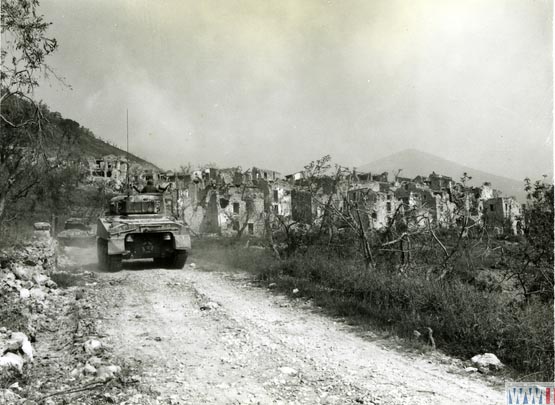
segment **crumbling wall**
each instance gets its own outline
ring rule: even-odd
[[[291,192],[291,206],[292,220],[302,223],[308,224],[312,223],[316,216],[313,205],[312,196],[310,192],[306,191],[293,189]]]
[[[498,197],[484,201],[483,205],[484,209],[483,213],[485,226],[499,233],[504,233],[519,234],[523,228],[521,206],[513,197]]]

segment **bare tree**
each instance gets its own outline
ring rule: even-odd
[[[0,21],[2,38],[0,83],[0,221],[3,216],[7,202],[25,196],[41,180],[39,174],[43,174],[59,166],[52,151],[46,151],[45,136],[50,135],[44,130],[45,116],[48,112],[45,106],[32,100],[33,91],[38,85],[38,74],[52,72],[46,63],[46,57],[57,49],[57,40],[47,37],[47,30],[50,24],[44,21],[44,17],[38,13],[39,2],[35,0],[2,0]]]
[[[0,117],[9,127],[24,127],[33,122],[40,122],[41,116],[41,110],[30,96],[38,85],[38,73],[53,73],[53,71],[46,63],[46,57],[56,50],[58,46],[56,39],[47,37],[47,31],[51,23],[44,21],[44,17],[38,13],[39,0],[2,0],[1,5],[1,15],[0,19],[3,42],[1,52],[1,63],[2,67],[0,75],[1,83],[1,89],[0,104],[12,97],[17,96],[26,99],[36,107],[34,116],[21,121],[13,121],[2,113]]]

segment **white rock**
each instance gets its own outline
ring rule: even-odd
[[[11,339],[17,341],[20,346],[21,349],[28,359],[32,362],[33,360],[33,349],[31,344],[27,337],[24,333],[20,332],[13,332],[11,335]]]
[[[70,372],[70,375],[74,378],[76,378],[80,376],[83,370],[78,367],[74,369]]]
[[[17,341],[22,345],[24,341],[28,340],[27,336],[24,333],[20,332],[11,332],[10,337],[12,339],[13,339]]]
[[[299,293],[299,289],[296,288],[292,290],[293,295],[294,294],[298,294]]]
[[[108,365],[110,366],[103,366],[97,369],[97,378],[102,381],[106,381],[111,379],[121,372],[121,367],[113,365]]]
[[[478,371],[478,369],[474,367],[466,367],[464,370],[469,373],[479,372]]]
[[[280,372],[289,376],[293,376],[297,375],[297,370],[294,369],[290,367],[282,367],[278,370],[280,370]]]
[[[8,351],[17,353],[22,346],[22,342],[16,339],[12,339],[5,340],[3,347],[4,347],[3,351]]]
[[[19,382],[14,382],[16,383],[11,384],[8,388],[12,390],[22,391],[20,390],[22,390],[20,386],[19,387]]]
[[[194,263],[190,263],[190,267],[195,268],[196,266],[196,264]]]
[[[39,285],[45,285],[49,279],[46,275],[38,273],[32,276],[34,282]]]
[[[46,293],[41,289],[37,287],[35,287],[30,289],[30,296],[34,299],[38,300],[39,301],[43,301],[46,297]]]
[[[17,354],[9,352],[0,357],[0,369],[7,368],[16,368],[21,374],[23,366],[24,362],[23,358]]]
[[[218,303],[214,302],[208,302],[200,307],[201,310],[213,310],[218,309],[220,305]]]
[[[30,291],[28,289],[24,288],[23,288],[19,291],[20,293],[20,298],[23,300],[27,300],[30,296]]]
[[[26,356],[29,360],[31,362],[33,362],[33,349],[31,344],[29,340],[26,340],[23,344],[21,349]]]
[[[83,369],[83,372],[86,374],[95,374],[97,371],[97,369],[93,366],[90,364],[86,364]]]
[[[87,354],[92,355],[100,353],[102,351],[103,347],[102,343],[100,341],[93,339],[88,339],[83,345],[84,349]]]
[[[29,267],[16,264],[12,266],[11,270],[14,275],[19,279],[22,280],[27,281],[31,280],[32,274],[33,269]]]
[[[0,403],[5,404],[14,404],[18,403],[21,398],[20,396],[9,389],[0,389],[0,398],[3,402]]]
[[[482,355],[477,355],[471,358],[471,363],[478,368],[485,368],[493,370],[498,370],[504,367],[500,360],[494,354],[490,353],[486,353]]]
[[[93,367],[97,367],[101,365],[102,361],[99,357],[93,356],[87,360],[87,364],[89,364],[93,366]]]

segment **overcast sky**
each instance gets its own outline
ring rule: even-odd
[[[36,93],[54,110],[88,128],[101,137],[125,146],[125,111],[129,108],[131,151],[167,169],[187,163],[216,162],[220,167],[257,165],[286,173],[301,168],[309,161],[329,153],[339,163],[358,166],[407,148],[419,149],[475,168],[518,179],[553,171],[553,132],[552,1],[543,0],[329,0],[242,0],[200,1],[169,0],[42,0],[41,10],[52,23],[51,32],[59,41],[59,49],[49,62],[72,87],[71,91],[50,78]]]

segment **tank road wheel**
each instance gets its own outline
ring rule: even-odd
[[[97,249],[98,261],[100,269],[104,271],[113,272],[120,271],[122,267],[122,255],[109,255],[107,241],[102,239],[98,239],[97,244]]]
[[[169,266],[168,267],[172,269],[182,269],[184,266],[186,262],[187,256],[187,251],[183,250],[184,251],[180,250],[179,251],[175,251],[173,256],[169,262]]]

